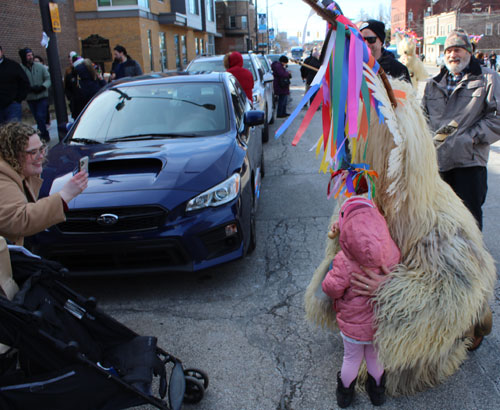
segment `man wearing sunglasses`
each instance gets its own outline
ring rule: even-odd
[[[402,79],[411,82],[410,76],[407,68],[403,64],[396,60],[394,54],[388,51],[384,48],[385,34],[385,24],[380,21],[372,19],[364,22],[360,25],[360,31],[365,41],[373,56],[378,62],[386,73],[388,75],[394,78]]]

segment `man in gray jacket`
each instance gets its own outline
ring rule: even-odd
[[[487,188],[487,164],[490,145],[500,139],[500,77],[496,72],[481,65],[472,55],[472,47],[467,32],[458,28],[449,33],[445,42],[445,65],[437,76],[429,80],[426,86],[422,103],[427,116],[430,129],[435,133],[434,140],[437,150],[439,169],[442,177],[462,200],[476,219],[481,230],[482,228],[482,206],[486,198]]]
[[[34,61],[34,56],[32,50],[28,48],[25,48],[18,51],[22,62],[21,66],[29,80],[30,84],[30,91],[26,98],[30,109],[37,124],[38,129],[40,133],[40,137],[43,141],[48,143],[50,140],[50,136],[45,123],[47,117],[48,107],[48,91],[51,84],[50,75],[48,69],[42,64]]]

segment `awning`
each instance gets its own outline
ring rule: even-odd
[[[438,37],[431,43],[429,44],[433,45],[443,45],[445,44],[446,36],[440,36],[442,37]]]

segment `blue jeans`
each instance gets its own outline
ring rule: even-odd
[[[27,101],[31,111],[36,121],[39,132],[40,131],[42,140],[49,141],[50,137],[49,133],[46,127],[46,119],[48,108],[48,98],[42,98],[40,99],[31,101]]]
[[[278,99],[277,116],[280,117],[284,116],[286,113],[286,109],[288,97],[288,95],[280,95],[279,94]]]
[[[0,108],[0,124],[12,121],[21,121],[22,117],[22,112],[21,103],[14,102],[4,108]]]

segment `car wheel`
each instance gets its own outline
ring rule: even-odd
[[[275,110],[274,103],[272,107],[272,111],[271,115],[272,114],[271,118],[269,122],[269,124],[273,124],[275,120]]]
[[[267,120],[267,106],[266,108],[266,114],[265,119],[264,126],[262,129],[262,141],[263,143],[267,143],[269,140],[269,124]]]
[[[250,216],[250,235],[249,244],[247,250],[247,255],[251,254],[255,249],[257,244],[256,231],[256,201],[255,194],[253,194],[253,198],[251,211]]]
[[[264,150],[262,150],[261,159],[260,169],[261,179],[263,179],[265,175],[264,155]]]

